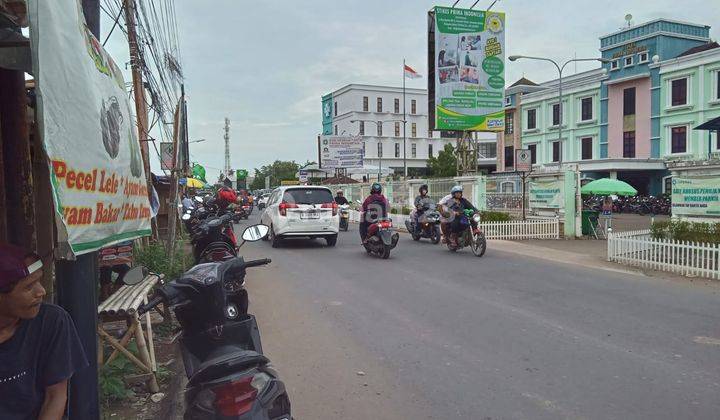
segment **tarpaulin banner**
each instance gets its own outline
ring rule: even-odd
[[[560,180],[538,181],[532,181],[528,182],[529,190],[529,205],[531,209],[559,209],[564,207],[564,182],[561,178]]]
[[[720,177],[716,176],[708,177],[683,177],[673,176],[672,181],[672,192],[671,199],[673,216],[688,216],[686,215],[714,217],[720,216]]]
[[[66,237],[73,253],[77,255],[93,251],[105,246],[151,234],[151,212],[145,175],[134,121],[124,80],[119,68],[86,26],[80,2],[76,0],[28,0],[28,6],[42,140],[50,161],[51,179],[56,211],[62,221],[58,225],[61,238]]]
[[[321,152],[321,169],[349,168],[359,168],[363,167],[363,158],[364,154],[362,137],[358,136],[321,136],[320,142]]]

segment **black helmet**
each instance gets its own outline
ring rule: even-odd
[[[372,184],[370,193],[373,194],[381,194],[382,192],[382,185],[376,182]]]
[[[419,191],[426,190],[424,191],[428,192],[428,185],[426,184],[424,184],[419,187]]]

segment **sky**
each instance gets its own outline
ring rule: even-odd
[[[321,129],[321,96],[350,83],[361,83],[402,86],[402,58],[423,76],[427,76],[427,11],[436,5],[449,6],[455,1],[401,0],[306,0],[302,2],[286,0],[228,0],[194,1],[176,0],[176,8],[181,52],[187,95],[190,139],[206,139],[190,145],[191,160],[204,165],[213,179],[224,166],[223,124],[225,116],[231,120],[231,162],[234,169],[252,169],[277,160],[294,160],[300,163],[316,160],[316,138]],[[599,36],[621,29],[625,24],[625,14],[633,14],[632,22],[638,24],[661,17],[711,25],[720,21],[720,7],[712,7],[708,0],[687,0],[680,3],[673,0],[499,0],[492,9],[506,12],[506,53],[542,56],[559,60],[598,57]],[[508,85],[524,76],[537,83],[554,78],[557,72],[551,64],[520,60],[507,63],[506,81]],[[105,47],[119,64],[128,62],[127,44],[122,32],[115,31]],[[427,77],[407,81],[407,87],[427,88]],[[112,23],[104,15],[101,31],[104,40]],[[595,63],[577,63],[577,72],[597,67]],[[461,0],[456,7],[469,7],[475,0]],[[488,7],[492,0],[481,0],[475,9]],[[160,172],[156,156],[152,164],[154,172]],[[712,28],[710,38],[717,39],[717,28]]]

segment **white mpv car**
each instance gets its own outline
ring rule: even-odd
[[[283,238],[296,237],[324,238],[329,246],[335,246],[339,230],[339,224],[338,207],[329,188],[318,186],[282,186],[273,191],[267,201],[266,207],[261,215],[261,223],[270,227],[270,232],[266,238],[271,241],[273,247],[277,247]]]

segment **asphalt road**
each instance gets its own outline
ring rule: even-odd
[[[453,255],[443,246],[414,242],[405,234],[388,261],[365,255],[353,225],[350,232],[341,234],[336,248],[326,248],[323,241],[293,241],[276,250],[266,242],[248,244],[240,250],[248,258],[272,257],[273,264],[247,273],[252,312],[257,314],[265,350],[287,382],[296,419],[716,419],[720,418],[720,286],[673,281],[574,266],[497,251],[490,245],[485,257],[475,258],[468,249]]]

